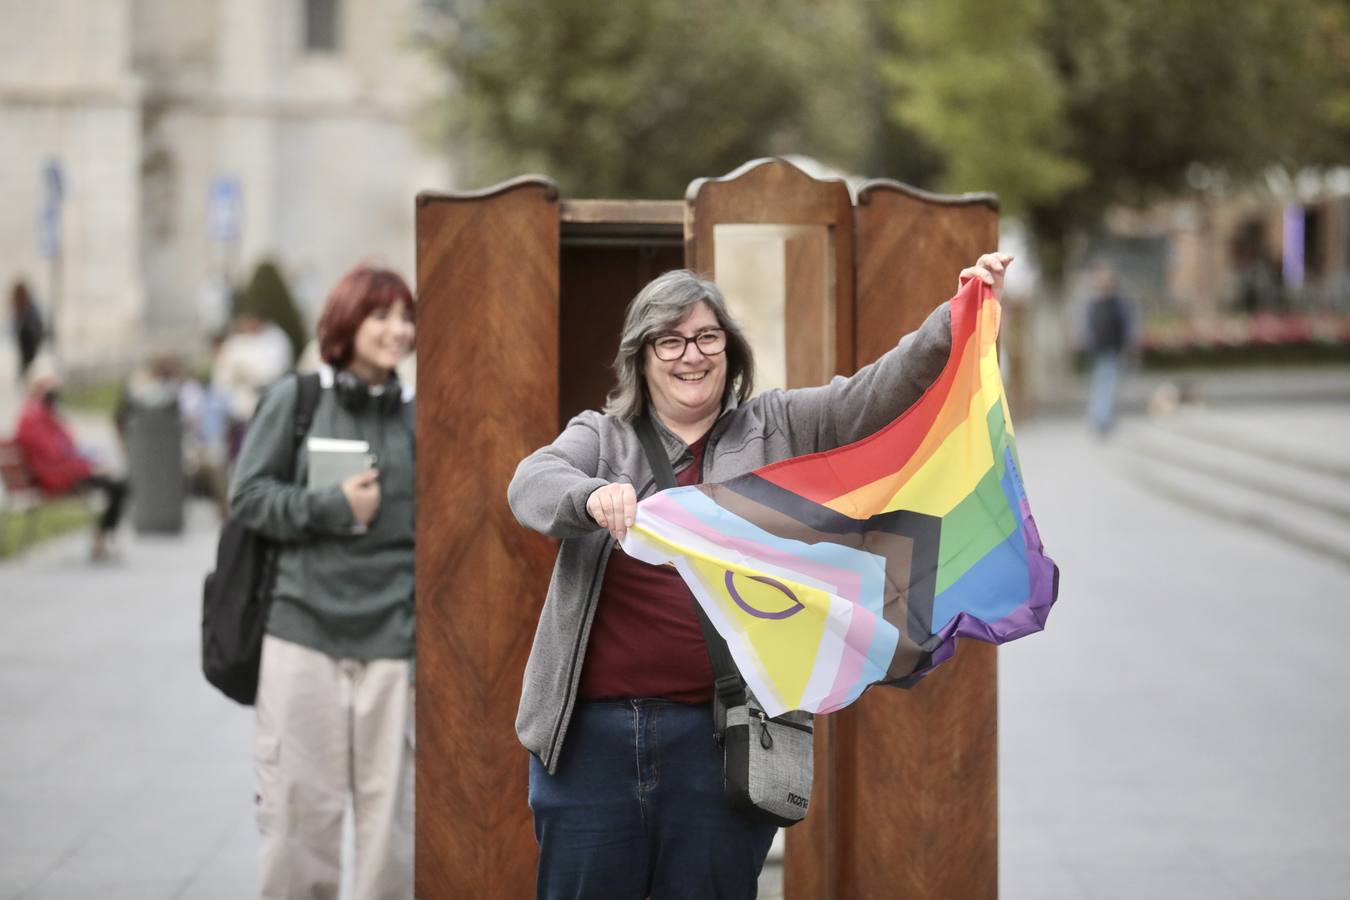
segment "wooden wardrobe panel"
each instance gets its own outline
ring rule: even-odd
[[[825,241],[807,233],[787,239],[785,308],[786,383],[794,388],[822,384],[833,375],[854,372],[854,214],[847,186],[840,180],[819,181],[782,159],[752,161],[721,178],[696,180],[688,188],[685,233],[687,266],[716,279],[715,228],[720,225],[824,226]],[[834,770],[830,763],[833,716],[818,720],[815,761],[816,771],[809,816],[786,833],[785,887],[789,897],[807,898],[826,897],[835,846],[830,837],[834,818]],[[826,317],[834,320],[824,327]]]
[[[604,243],[571,245],[564,243],[561,253],[561,276],[560,405],[557,415],[559,432],[572,417],[586,409],[602,410],[606,397],[615,384],[614,364],[627,306],[640,289],[663,272],[683,266],[682,248],[677,244],[630,244]]]
[[[991,898],[997,895],[998,876],[996,647],[966,640],[952,659],[911,690],[875,689],[834,717],[830,760],[834,792],[830,889],[824,896],[842,898]],[[888,350],[956,291],[958,271],[997,246],[997,212],[993,197],[940,198],[918,192],[893,182],[870,182],[859,191],[857,215],[857,363],[864,366]]]
[[[997,205],[992,195],[984,194],[950,197],[928,194],[889,180],[872,180],[860,187],[856,209],[857,245],[857,366],[868,364],[894,346],[899,337],[918,328],[931,311],[956,293],[958,271],[974,263],[979,255],[996,249],[998,234]]]
[[[518,526],[505,504],[505,488],[519,458],[555,437],[560,414],[599,395],[603,372],[570,363],[559,342],[592,352],[585,329],[617,314],[619,295],[673,263],[673,257],[630,259],[627,249],[560,251],[560,204],[551,182],[523,178],[478,195],[419,195],[417,211],[419,309],[418,724],[417,895],[425,900],[464,896],[528,896],[533,890],[536,854],[527,799],[527,764],[513,727],[521,677],[557,545]],[[997,892],[997,733],[994,648],[967,642],[950,662],[911,693],[878,688],[849,710],[819,720],[816,791],[807,821],[788,832],[787,897],[989,897]],[[792,384],[818,383],[832,372],[848,373],[879,355],[954,291],[956,272],[997,241],[993,198],[933,198],[889,182],[865,185],[855,211],[843,182],[815,180],[783,160],[753,162],[724,178],[692,183],[684,212],[685,264],[715,277],[713,230],[717,224],[817,225],[826,231],[799,240],[787,255],[789,290],[785,306],[788,376]],[[614,211],[576,201],[576,208],[610,229]],[[648,211],[624,204],[624,222],[647,229]],[[563,316],[583,333],[561,330]]]
[[[417,719],[417,782],[416,895],[423,900],[471,897],[524,897],[533,894],[537,853],[528,804],[528,762],[513,729],[521,681],[556,549],[555,543],[518,525],[507,506],[506,488],[519,460],[557,435],[559,351],[559,206],[556,186],[546,180],[526,177],[474,195],[420,194],[416,206],[418,308]]]
[[[821,226],[827,229],[829,250],[834,266],[826,288],[833,291],[827,302],[833,309],[833,346],[827,352],[833,359],[829,374],[854,372],[854,283],[852,262],[854,254],[854,221],[848,187],[841,179],[817,180],[786,160],[774,158],[751,161],[723,177],[696,179],[688,188],[685,226],[686,264],[698,273],[715,280],[715,228],[719,225],[743,225]],[[818,304],[793,296],[790,311],[801,315],[789,315],[785,324],[787,347],[799,349],[814,342],[818,346],[796,358],[788,356],[788,383],[802,385],[821,382],[807,379],[820,369],[820,312]],[[810,241],[800,241],[795,245],[815,257],[821,249]],[[810,261],[788,259],[789,272],[813,265]]]

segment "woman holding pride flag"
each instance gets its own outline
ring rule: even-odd
[[[412,393],[399,383],[394,368],[411,352],[414,338],[414,297],[403,279],[391,270],[360,264],[336,282],[316,328],[323,365],[317,376],[284,377],[267,390],[247,431],[232,482],[229,507],[236,520],[281,545],[272,604],[264,638],[256,700],[255,759],[263,898],[338,897],[343,820],[349,801],[354,811],[355,853],[353,896],[361,900],[393,900],[413,895],[414,418]],[[299,441],[295,424],[301,404],[313,410],[309,432]]]
[[[779,460],[842,446],[879,430],[915,402],[942,371],[950,352],[950,317],[945,304],[876,363],[817,388],[769,391],[752,399],[753,354],[716,285],[686,270],[668,272],[644,287],[629,305],[615,365],[617,381],[603,413],[588,410],[573,419],[558,438],[522,461],[509,488],[510,506],[521,524],[562,540],[525,676],[516,729],[531,758],[530,799],[540,851],[539,898],[751,898],[776,828],[744,818],[723,799],[721,752],[712,737],[712,669],[690,592],[675,570],[634,560],[616,546],[634,522],[637,500],[656,491],[655,481],[633,423],[648,416],[681,485],[727,480]],[[961,283],[978,278],[1000,295],[1009,255],[991,252],[960,273]]]

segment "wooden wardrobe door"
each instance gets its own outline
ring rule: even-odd
[[[556,436],[558,400],[559,208],[557,187],[545,179],[525,177],[476,194],[419,194],[416,205],[418,309],[417,520],[417,782],[416,895],[424,900],[470,897],[525,897],[533,894],[537,853],[528,804],[528,761],[513,731],[522,675],[550,575],[557,544],[518,525],[507,506],[506,488],[519,460]]]
[[[816,179],[788,161],[774,158],[751,161],[723,177],[698,179],[691,183],[686,194],[685,265],[705,276],[717,280],[717,226],[779,226],[785,229],[786,300],[784,329],[787,352],[786,379],[789,386],[808,386],[823,383],[833,374],[854,372],[853,276],[854,224],[848,186],[840,179]]]
[[[829,802],[822,820],[807,819],[808,830],[790,830],[785,883],[787,898],[991,898],[997,896],[997,712],[995,647],[965,640],[955,656],[912,690],[875,688],[849,708],[830,716],[823,770],[817,769],[817,785],[824,785]],[[891,181],[872,181],[860,188],[855,212],[857,252],[856,361],[860,368],[888,350],[955,292],[958,272],[997,243],[996,201],[989,194],[956,198],[931,196]]]
[[[686,192],[686,264],[700,273],[717,279],[718,226],[761,226],[782,228],[784,245],[783,348],[785,387],[823,385],[832,375],[855,372],[854,215],[847,185],[838,179],[819,181],[785,160],[771,159],[750,162],[721,178],[696,180]],[[816,776],[807,820],[787,831],[785,887],[790,898],[827,897],[827,878],[836,867],[831,861],[835,846],[830,839],[834,814],[830,735],[834,717],[818,719],[815,747]],[[767,348],[755,346],[757,356],[764,356]]]

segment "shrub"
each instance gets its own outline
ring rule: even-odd
[[[234,294],[232,314],[250,313],[279,326],[286,334],[292,345],[294,355],[298,358],[308,338],[304,324],[293,297],[279,268],[271,260],[265,260],[257,266],[247,286]]]

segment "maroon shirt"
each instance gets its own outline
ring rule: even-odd
[[[713,693],[713,674],[690,590],[673,567],[650,565],[628,556],[617,544],[609,555],[586,653],[579,690],[581,699],[662,698],[689,704],[709,702]],[[683,486],[698,484],[707,435],[690,447],[694,461],[676,476],[677,483]]]

